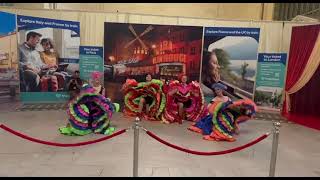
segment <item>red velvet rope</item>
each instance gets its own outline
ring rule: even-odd
[[[1,128],[8,132],[9,132],[24,139],[34,142],[51,146],[65,147],[69,147],[82,146],[96,143],[107,140],[114,137],[124,133],[126,132],[126,129],[121,130],[109,136],[107,136],[94,140],[82,142],[76,143],[70,144],[72,143],[65,143],[67,144],[61,143],[51,142],[38,139],[31,137],[28,136],[14,130],[2,124],[1,123],[0,128]]]
[[[204,155],[208,156],[213,155],[219,155],[226,154],[234,152],[239,151],[246,148],[251,146],[261,141],[267,137],[269,136],[269,134],[265,134],[253,141],[244,145],[234,148],[227,150],[220,151],[214,152],[202,152],[191,150],[181,147],[178,146],[165,141],[160,138],[153,133],[149,131],[146,131],[147,134],[161,143],[166,145],[172,148],[188,153],[198,155]]]

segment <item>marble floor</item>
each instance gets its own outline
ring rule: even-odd
[[[110,140],[86,146],[68,148],[54,147],[33,143],[20,138],[0,129],[0,177],[15,176],[92,176],[132,176],[133,152],[133,131],[129,131]],[[229,154],[216,156],[199,156],[181,152],[166,146],[149,137],[145,132],[141,130],[139,146],[139,176],[191,177],[206,176],[212,177],[221,176],[268,176],[272,141],[272,136],[247,149]],[[276,176],[310,176],[315,177],[320,176],[320,135],[319,131],[301,126],[296,124],[282,123],[280,134],[276,172]],[[236,137],[237,141],[232,143],[228,142],[211,142],[202,140],[201,136],[187,130],[190,123],[166,125],[158,122],[140,122],[143,126],[169,142],[191,149],[199,151],[215,151],[224,150],[244,144],[272,130],[272,122],[265,120],[252,120],[240,125],[240,135]],[[67,116],[65,111],[58,110],[52,111],[0,111],[0,123],[33,137],[49,141],[68,143],[73,143],[103,137],[99,135],[90,135],[82,137],[71,137],[62,135],[56,130],[61,126],[65,125]],[[132,126],[134,118],[125,118],[122,113],[116,113],[112,119],[112,123],[118,130]],[[10,105],[1,104],[2,107],[10,108]]]

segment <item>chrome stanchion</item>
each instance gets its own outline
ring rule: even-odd
[[[274,177],[275,175],[276,162],[277,158],[278,143],[279,139],[279,135],[281,123],[279,122],[273,122],[274,130],[273,128],[273,133],[272,148],[270,164],[269,175],[269,177]]]
[[[133,128],[134,130],[134,141],[133,158],[133,177],[138,177],[138,161],[139,155],[138,157],[139,153],[139,127],[140,129],[139,124],[140,118],[138,117],[136,117]]]

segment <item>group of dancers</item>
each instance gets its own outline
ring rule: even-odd
[[[185,74],[181,74],[177,80],[166,81],[165,78],[153,79],[151,74],[147,74],[144,82],[138,82],[134,79],[127,79],[123,85],[121,90],[124,94],[124,102],[123,113],[128,116],[134,116],[144,120],[157,121],[167,124],[176,123],[182,124],[185,121],[193,121],[192,125],[187,129],[203,135],[203,140],[216,141],[235,141],[234,134],[238,134],[239,130],[239,123],[243,122],[253,117],[257,110],[255,103],[249,99],[245,99],[233,101],[222,93],[226,90],[226,86],[219,82],[212,85],[212,89],[214,89],[215,97],[206,105],[203,93],[198,82],[194,81],[187,83],[188,79]],[[119,104],[112,102],[101,94],[101,89],[97,90],[89,84],[85,84],[80,93],[74,100],[70,101],[68,108],[69,122],[67,126],[59,129],[61,133],[71,135],[84,135],[92,132],[95,133],[110,134],[116,129],[110,126],[110,119],[113,113],[119,111]],[[96,79],[100,78],[92,76]]]

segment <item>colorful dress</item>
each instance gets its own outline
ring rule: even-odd
[[[243,122],[251,118],[256,114],[257,108],[254,102],[248,99],[244,100],[239,100],[234,102],[230,101],[224,102],[220,101],[214,102],[208,107],[209,115],[208,115],[187,129],[195,132],[200,133],[204,135],[204,139],[208,140],[223,141],[229,141],[231,142],[237,140],[233,136],[234,132],[239,129],[239,123]]]
[[[124,109],[124,113],[129,116],[139,116],[144,115],[148,121],[149,120],[153,121],[157,121],[161,120],[161,115],[163,111],[166,104],[165,94],[163,93],[162,89],[163,83],[159,80],[153,79],[149,82],[142,82],[138,83],[136,80],[132,79],[127,79],[125,84],[123,86],[123,91],[125,95],[124,99],[125,105]],[[141,98],[144,98],[146,102],[149,106],[149,111],[147,115],[145,111],[143,111],[141,115],[140,113],[139,115],[139,105]]]
[[[203,94],[200,88],[200,84],[194,81],[188,84],[184,85],[180,83],[177,81],[171,81],[169,84],[167,91],[168,92],[166,98],[167,101],[165,109],[162,118],[164,122],[171,123],[177,122],[181,123],[183,117],[180,117],[178,113],[179,106],[178,103],[183,103],[183,105],[185,109],[185,116],[186,120],[191,121],[196,121],[203,117],[206,113],[204,98]],[[171,96],[169,92],[173,91],[176,89],[179,91]]]
[[[86,135],[91,133],[104,134],[108,135],[112,134],[115,130],[115,128],[111,126],[110,121],[113,113],[119,111],[119,104],[110,102],[108,99],[101,95],[95,93],[95,89],[91,86],[86,83],[82,88],[80,94],[74,99],[69,102],[67,112],[69,116],[69,122],[67,126],[59,128],[59,130],[62,134],[69,135]]]

